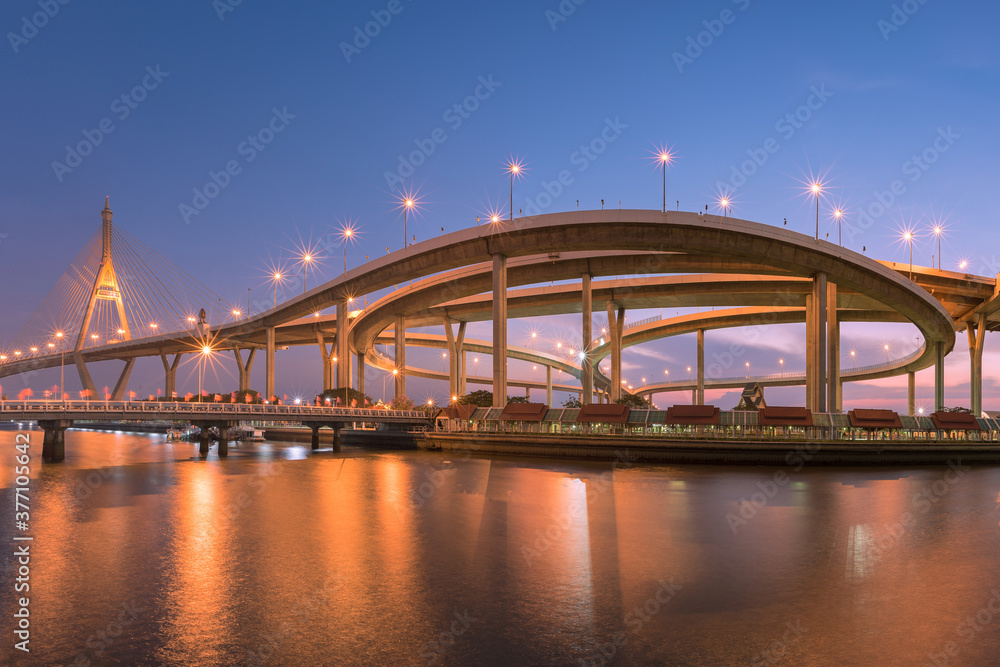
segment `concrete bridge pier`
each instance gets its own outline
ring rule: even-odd
[[[245,364],[242,357],[242,350],[235,347],[233,351],[237,362],[238,370],[239,391],[246,391],[250,389],[250,376],[256,352],[256,348],[250,348]]]
[[[915,413],[915,372],[911,371],[907,373],[908,387],[908,415],[913,416]]]
[[[935,345],[935,411],[939,412],[944,410],[944,384],[945,380],[944,375],[944,342],[937,342]]]
[[[351,388],[351,372],[352,368],[349,344],[350,318],[349,308],[352,300],[348,298],[339,300],[336,305],[337,335],[335,341],[334,354],[339,360],[336,370],[336,388]]]
[[[552,405],[552,394],[553,390],[552,379],[552,366],[548,365],[544,368],[546,368],[546,403],[551,409]]]
[[[176,391],[176,371],[181,359],[183,353],[176,354],[172,362],[168,362],[168,356],[161,352],[160,357],[164,368],[165,376],[165,387],[164,385],[165,398],[169,400],[173,398]]]
[[[464,353],[464,344],[467,322],[460,320],[457,334],[453,331],[451,319],[444,317],[444,325],[447,339],[449,358],[449,389],[451,397],[464,395],[464,373],[463,369]]]
[[[341,453],[341,430],[344,425],[340,423],[336,423],[331,426],[334,431],[334,436],[333,440],[332,451],[336,453]]]
[[[697,379],[696,396],[692,403],[698,405],[703,405],[705,400],[705,329],[697,329]]]
[[[322,376],[322,386],[324,391],[328,390],[333,388],[333,380],[331,355],[328,349],[322,332],[316,330],[316,336],[320,351],[321,356]]]
[[[615,402],[621,397],[621,367],[622,339],[624,327],[625,307],[620,305],[615,313],[615,301],[608,300],[607,304],[608,324],[608,333],[611,346],[611,366],[612,370],[610,392],[610,401]]]
[[[111,400],[118,401],[123,400],[129,379],[137,358],[133,357],[125,361],[125,366],[121,373],[112,393]],[[94,400],[99,400],[105,397],[99,396],[96,393],[90,397]]]
[[[43,430],[43,449],[42,454],[44,462],[62,462],[65,458],[65,430],[73,426],[73,420],[50,420],[43,421],[39,420],[38,424]]]
[[[365,357],[363,352],[357,352],[356,354],[358,371],[357,372],[357,389],[360,394],[365,395],[365,374],[366,370]],[[359,405],[359,407],[366,407],[363,405]],[[363,399],[359,401],[359,403],[363,402]]]
[[[594,394],[593,388],[594,382],[594,373],[590,355],[593,341],[592,330],[592,277],[588,274],[583,274],[581,284],[582,301],[581,305],[582,315],[582,333],[581,356],[580,360],[581,368],[582,398],[580,403],[587,405],[592,403]]]
[[[492,270],[492,297],[493,351],[492,355],[493,371],[493,407],[505,407],[507,400],[507,290],[508,284],[507,261],[506,256],[496,253],[493,257]]]
[[[275,327],[266,327],[265,372],[265,400],[269,401],[275,396],[274,391],[275,363]]]
[[[398,397],[405,395],[406,391],[405,364],[405,318],[402,316],[396,316],[394,326],[394,342],[395,368],[398,372],[394,374],[395,396]]]
[[[983,360],[986,326],[986,316],[979,315],[976,320],[970,321],[967,325],[967,335],[970,353],[970,406],[974,416],[978,418],[982,413]]]

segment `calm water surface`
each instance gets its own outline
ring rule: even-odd
[[[632,463],[598,464],[418,452],[386,453],[346,449],[340,455],[277,442],[234,447],[227,460],[197,458],[196,443],[167,443],[162,437],[69,431],[65,464],[41,466],[41,432],[32,432],[31,519],[31,655],[14,651],[13,431],[0,432],[3,451],[0,586],[3,637],[0,664],[236,665],[494,665],[602,664],[733,665],[979,665],[1000,664],[1000,468],[820,469],[640,465]]]

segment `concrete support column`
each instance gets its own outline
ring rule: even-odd
[[[321,356],[322,380],[322,389],[325,391],[333,388],[332,371],[331,357],[327,347],[326,341],[322,332],[316,331],[316,337]]]
[[[813,294],[807,294],[805,307],[806,323],[806,351],[805,358],[806,364],[805,405],[808,410],[816,411],[816,395],[815,386],[817,382],[815,363],[816,333],[815,299]]]
[[[607,304],[608,324],[608,330],[611,347],[611,365],[612,369],[610,393],[610,402],[616,402],[621,397],[621,373],[622,369],[621,350],[625,308],[621,305],[615,313],[615,303],[609,300]]]
[[[211,425],[206,422],[201,422],[199,425],[200,429],[199,440],[199,453],[202,457],[206,457],[208,455],[210,447],[210,431]]]
[[[937,342],[935,345],[935,411],[941,411],[945,408],[944,401],[944,342]]]
[[[319,449],[319,430],[322,426],[322,424],[314,423],[302,423],[311,429],[311,448],[314,452]]]
[[[498,254],[493,256],[493,265],[492,274],[493,336],[492,340],[493,348],[493,407],[502,407],[506,406],[507,377],[507,257]]]
[[[81,385],[91,399],[97,399],[98,396],[95,385],[84,362],[81,351],[73,351],[73,359],[75,364],[81,381]]]
[[[121,373],[112,393],[112,400],[117,401],[123,400],[129,379],[135,363],[135,357],[127,360],[124,368]],[[103,396],[99,396],[95,394],[91,398],[99,399],[103,399]]]
[[[275,395],[275,385],[274,380],[275,372],[275,331],[274,327],[266,327],[266,334],[265,376],[265,397],[269,402]]]
[[[811,294],[807,295],[806,304],[807,349],[806,360],[806,370],[807,408],[815,412],[826,412],[828,408],[826,399],[827,379],[827,287],[826,274],[821,272],[813,278]]]
[[[344,425],[345,424],[340,423],[336,423],[330,426],[334,430],[334,435],[332,445],[332,451],[336,453],[341,452],[341,431]]]
[[[697,376],[696,399],[693,403],[699,405],[703,405],[705,400],[705,331],[700,328],[697,332]]]
[[[444,324],[447,338],[449,358],[449,391],[451,396],[464,396],[464,374],[463,370],[464,354],[464,340],[467,324],[464,320],[460,322],[457,336],[453,331],[450,318],[445,317]]]
[[[837,285],[833,283],[828,283],[827,288],[827,346],[828,350],[827,363],[827,412],[839,412],[841,403],[839,393],[841,387],[840,378],[840,326],[837,305]]]
[[[581,283],[582,303],[582,339],[581,350],[583,354],[580,361],[581,365],[582,405],[592,404],[594,394],[593,387],[594,377],[593,366],[591,362],[592,332],[592,291],[591,287],[592,277],[588,274],[583,274]]]
[[[836,397],[836,412],[843,413],[843,380],[838,378],[838,384]]]
[[[239,379],[239,391],[246,391],[250,389],[250,373],[251,373],[256,351],[256,348],[251,348],[248,353],[247,361],[244,363],[242,356],[242,350],[236,348],[233,350],[237,362]]]
[[[915,377],[915,372],[911,371],[907,373],[908,389],[907,399],[908,413],[911,416],[915,415],[915,390],[916,386]]]
[[[228,436],[228,431],[232,424],[225,422],[220,422],[216,424],[219,433],[218,450],[218,454],[220,458],[225,458],[228,454],[228,445],[229,441]]]
[[[349,344],[350,321],[348,300],[338,301],[336,308],[337,324],[336,351],[335,355],[338,360],[336,367],[337,388],[351,388],[351,358]]]
[[[365,379],[366,365],[364,353],[360,351],[356,353],[357,359],[357,389],[361,395],[365,395]],[[363,405],[358,407],[364,407]]]
[[[65,430],[73,426],[72,420],[38,420],[38,426],[43,429],[43,448],[42,453],[43,461],[48,462],[62,462],[65,458]]]
[[[986,329],[986,317],[979,314],[977,325],[971,320],[967,325],[967,332],[970,354],[970,408],[976,418],[980,418],[982,412],[983,368],[982,364]]]
[[[546,403],[551,409],[552,405],[552,366],[546,366]]]
[[[171,400],[175,399],[176,387],[176,371],[183,353],[176,354],[172,362],[168,362],[167,356],[161,352],[160,357],[164,368],[165,376],[165,383],[164,390],[166,399]]]
[[[405,319],[402,315],[395,318],[394,331],[394,349],[396,370],[399,372],[395,374],[395,397],[405,396],[406,391],[406,386],[405,369],[406,365],[405,358]]]

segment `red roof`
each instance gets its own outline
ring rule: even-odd
[[[814,426],[812,412],[806,408],[800,407],[767,406],[759,410],[758,415],[759,424],[763,426]]]
[[[474,405],[456,404],[451,404],[442,410],[442,411],[447,418],[452,419],[469,419],[478,407]]]
[[[720,408],[712,405],[676,405],[669,407],[666,413],[665,423],[683,425],[719,425],[720,421]]]
[[[546,404],[538,403],[508,403],[503,410],[499,418],[500,420],[534,422],[541,422],[549,408]]]
[[[898,414],[894,411],[885,409],[855,409],[848,412],[851,425],[855,427],[868,428],[901,428],[902,424]]]
[[[982,430],[980,425],[973,415],[969,413],[955,412],[935,412],[930,415],[936,427],[942,430]]]
[[[630,409],[627,405],[621,404],[589,404],[582,407],[577,417],[577,423],[597,423],[620,424],[626,423]]]

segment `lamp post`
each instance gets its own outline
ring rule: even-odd
[[[59,339],[60,343],[60,398],[63,399],[64,395],[64,351],[65,353],[64,344],[64,332],[60,331],[55,334],[57,339]]]
[[[933,230],[937,237],[938,243],[938,270],[941,270],[941,240],[943,232],[941,225],[936,225]]]
[[[201,403],[202,399],[203,373],[205,360],[212,351],[210,346],[206,345],[202,347],[200,359],[199,360],[199,385],[198,402]]]
[[[884,344],[883,348],[886,354],[886,363],[889,363],[889,357],[890,345],[886,343],[887,344]]]
[[[784,362],[782,357],[780,360],[779,358],[779,363],[781,371],[780,370],[782,378],[783,376],[783,366]]]
[[[842,248],[842,219],[843,213],[842,209],[837,208],[834,213],[834,214],[838,224],[838,243]]]
[[[342,231],[343,242],[344,266],[344,275],[347,271],[347,263],[346,250],[348,242],[352,239],[354,231],[351,227],[345,227]],[[405,229],[404,232],[405,235]]]
[[[302,256],[303,270],[303,295],[306,291],[306,285],[308,265],[312,262],[313,258],[311,254],[307,253]]]
[[[274,300],[273,307],[276,307],[276,297],[277,287],[280,282],[282,282],[283,277],[281,273],[276,271],[272,277],[272,281],[274,285]]]
[[[403,200],[403,248],[409,247],[410,243],[410,237],[406,235],[406,221],[411,209],[416,202],[414,202],[412,197],[408,197]]]
[[[666,183],[665,172],[667,167],[671,160],[672,156],[668,150],[661,150],[658,157],[661,167],[663,186],[663,195],[662,212],[666,213]]]
[[[251,316],[251,296],[252,288],[248,288],[247,307],[247,318],[249,319]]]
[[[746,378],[749,379],[750,375],[750,363],[748,360],[746,363],[745,361],[746,371],[747,371]]]
[[[822,185],[818,182],[813,182],[810,188],[816,200],[816,223],[815,237],[818,242],[819,224],[819,196],[822,190]]]
[[[522,166],[518,161],[511,161],[508,166],[508,168],[510,175],[510,221],[513,222],[513,185],[515,177],[520,173]]]
[[[855,367],[856,357],[856,350],[851,349],[853,350],[850,350],[850,354],[852,365],[852,369],[853,371]]]
[[[908,230],[904,232],[903,239],[908,243],[909,247],[909,278],[912,282],[913,277],[912,274],[912,265],[913,243],[913,233]]]

